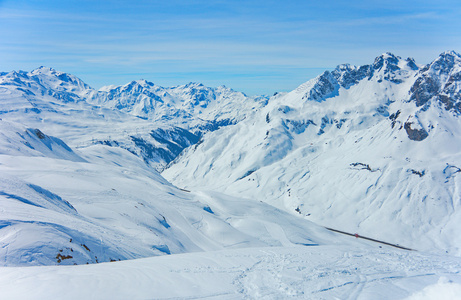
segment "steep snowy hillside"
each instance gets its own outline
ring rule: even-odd
[[[461,288],[461,260],[451,254],[460,255],[461,239],[457,233],[460,224],[459,195],[461,156],[459,152],[460,125],[460,55],[448,51],[428,66],[418,67],[412,59],[403,60],[391,54],[382,55],[371,65],[359,67],[343,65],[304,84],[291,93],[274,95],[272,99],[248,97],[224,87],[210,88],[194,83],[171,88],[162,88],[146,81],[135,81],[120,87],[111,86],[96,91],[74,76],[43,67],[31,72],[0,73],[0,298],[15,299],[85,298],[106,299],[186,298],[251,299],[297,298],[302,299],[400,299],[412,295],[416,300],[435,292],[438,297],[459,295]],[[440,252],[409,251],[333,232],[319,225],[358,233],[416,249]],[[172,184],[156,171],[174,160],[174,164],[164,172],[177,186]]]
[[[75,76],[47,68],[42,67],[31,72],[19,72],[1,73],[0,78],[0,115],[2,119],[21,123],[33,128],[41,128],[50,134],[60,138],[73,147],[85,147],[96,144],[101,144],[126,149],[143,158],[146,163],[159,170],[172,160],[185,148],[198,142],[202,134],[240,121],[267,104],[267,98],[249,98],[242,94],[223,87],[212,89],[199,84],[193,84],[172,88],[163,88],[145,81],[134,81],[122,87],[108,87],[95,91]]]
[[[259,202],[249,202],[215,193],[191,193],[178,190],[128,151],[103,145],[88,147],[77,152],[73,151],[59,139],[48,136],[38,129],[28,129],[20,125],[0,120],[0,200],[1,204],[0,225],[0,264],[4,266],[25,265],[80,264],[154,256],[168,254],[247,247],[334,244],[350,242],[308,221],[300,219]]]
[[[445,52],[429,65],[419,68],[411,58],[405,60],[388,53],[376,58],[373,64],[359,67],[341,65],[331,72],[326,72],[285,95],[277,95],[253,118],[207,135],[201,144],[190,148],[161,174],[178,186],[192,190],[209,189],[266,202],[328,227],[359,233],[391,242],[403,244],[415,249],[441,251],[461,255],[461,237],[457,232],[461,222],[459,186],[461,167],[461,144],[460,93],[461,56],[454,52]]]

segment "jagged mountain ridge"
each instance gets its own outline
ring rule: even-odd
[[[458,253],[460,242],[448,238],[456,226],[447,215],[457,215],[457,194],[459,162],[456,143],[459,108],[459,53],[446,52],[427,66],[419,66],[411,59],[404,60],[390,53],[383,54],[371,64],[360,67],[341,65],[300,86],[291,93],[274,95],[269,101],[265,97],[246,100],[238,95],[235,104],[231,97],[218,96],[198,83],[174,88],[161,88],[145,81],[136,81],[121,87],[109,87],[96,91],[73,76],[47,68],[26,72],[2,73],[0,80],[1,118],[22,123],[29,128],[37,128],[62,139],[71,146],[81,150],[107,146],[127,150],[159,170],[187,147],[196,144],[180,156],[164,174],[179,186],[194,189],[209,188],[262,200],[279,207],[300,213],[321,224],[335,220],[335,225],[373,235],[379,221],[390,225],[381,234],[390,236],[392,242],[398,243],[401,237],[392,232],[407,232],[412,246],[416,248],[436,244],[436,248]],[[143,105],[147,114],[137,116],[139,102]],[[226,88],[216,88],[223,93],[236,93]],[[420,244],[416,240],[420,234],[426,235]],[[325,182],[334,182],[328,190]],[[338,198],[349,199],[339,204]],[[112,99],[105,98],[112,91]],[[361,212],[354,215],[353,208]],[[149,107],[154,102],[160,106]],[[423,223],[429,218],[431,223]]]
[[[411,59],[404,59],[389,53],[378,56],[372,64],[359,67],[342,65],[307,82],[288,94],[276,95],[269,100],[269,104],[250,120],[245,120],[236,125],[208,134],[200,145],[188,149],[161,174],[177,185],[189,189],[210,189],[263,201],[299,214],[323,225],[389,240],[423,250],[447,251],[459,255],[461,251],[461,242],[455,233],[460,217],[458,188],[461,183],[457,175],[461,162],[459,138],[461,138],[459,102],[461,57],[455,52],[448,50],[427,66],[419,66]]]
[[[248,97],[225,87],[211,88],[195,83],[169,88],[164,88],[143,80],[133,81],[126,85],[105,87],[96,91],[75,76],[44,67],[29,72],[19,71],[4,73],[0,76],[0,96],[2,104],[0,114],[2,118],[26,124],[32,127],[40,128],[62,138],[72,146],[85,147],[97,144],[103,144],[114,147],[120,147],[140,156],[153,167],[160,170],[185,148],[196,143],[204,133],[236,123],[267,104],[267,97]],[[70,115],[78,116],[78,120],[73,120]]]
[[[444,104],[445,109],[461,113],[461,93],[459,83],[461,79],[460,55],[451,51],[440,55],[440,57],[430,64],[421,69],[420,75],[411,89],[411,100],[415,101],[417,106],[422,106],[427,104],[433,97],[437,97],[435,100]]]
[[[47,68],[42,66],[30,72],[20,71],[14,71],[7,73],[3,73],[0,77],[0,84],[5,90],[5,87],[11,87],[10,91],[4,90],[2,91],[3,93],[8,92],[15,94],[21,94],[25,99],[35,96],[43,96],[48,95],[63,103],[70,102],[75,102],[82,101],[84,96],[91,92],[91,88],[77,77],[73,75],[57,71],[51,68]]]
[[[313,81],[293,93],[273,97],[267,107],[232,126],[225,126],[215,132],[208,132],[196,146],[198,155],[205,145],[217,159],[207,168],[216,175],[239,176],[235,182],[256,185],[230,185],[232,189],[251,197],[253,201],[213,192],[182,191],[173,186],[146,164],[147,157],[156,153],[155,144],[174,153],[196,133],[180,127],[158,127],[157,123],[108,108],[93,106],[71,95],[63,101],[52,93],[38,96],[26,88],[22,90],[0,86],[1,117],[20,120],[28,126],[0,119],[0,255],[2,295],[8,298],[95,298],[262,298],[266,297],[331,298],[368,298],[378,296],[386,298],[445,296],[452,298],[460,294],[460,257],[390,249],[386,246],[336,234],[308,221],[255,200],[271,201],[271,192],[285,184],[292,184],[279,199],[291,205],[299,204],[299,196],[337,196],[321,190],[344,191],[343,198],[359,196],[364,186],[368,195],[377,194],[369,210],[358,202],[354,214],[376,218],[372,211],[394,209],[393,219],[378,218],[373,232],[399,231],[401,235],[387,235],[382,238],[391,241],[406,236],[414,243],[415,233],[427,232],[428,224],[440,233],[435,249],[448,244],[450,253],[455,253],[459,226],[456,222],[445,222],[445,228],[438,226],[442,217],[457,221],[458,191],[457,143],[447,144],[459,136],[453,123],[457,112],[435,96],[419,107],[402,91],[412,88],[414,73],[404,66],[398,73],[374,71],[369,78],[344,73],[344,81],[333,72],[324,74],[322,81]],[[318,210],[307,201],[290,211],[308,217],[318,218],[319,212],[339,211],[351,218],[350,202],[346,201],[339,208],[337,203],[317,200]],[[419,225],[423,230],[392,226],[392,221],[400,222],[403,216],[413,222],[412,214],[426,217]],[[240,170],[219,174],[213,168],[219,168],[219,155],[229,155],[227,161]],[[411,193],[425,194],[418,184],[434,189],[434,193],[421,199],[429,206],[418,205]],[[140,146],[128,152],[121,144],[125,135],[140,141]],[[438,194],[442,200],[446,199],[446,186],[451,188],[452,204],[430,199]],[[59,266],[114,261],[144,257],[149,258],[87,266]],[[387,201],[407,194],[408,207],[398,206],[400,201]],[[216,143],[226,141],[228,154],[209,142],[215,138]],[[458,84],[449,80],[441,88],[452,88]],[[378,196],[389,191],[393,194],[385,201]],[[238,161],[253,162],[258,159],[251,169]],[[451,161],[440,173],[440,162]],[[339,225],[350,226],[339,214]],[[447,204],[452,206],[452,215],[443,210]],[[364,220],[362,229],[370,228],[370,220]],[[213,177],[202,186],[217,184]],[[78,146],[72,149],[60,137]],[[18,97],[8,97],[8,92],[17,92]],[[411,153],[405,159],[398,153]],[[47,130],[60,134],[54,138]],[[169,257],[150,257],[180,253]],[[415,130],[416,120],[422,129]],[[393,191],[385,186],[397,186]],[[395,88],[396,83],[406,89]],[[426,126],[432,120],[434,127]],[[35,267],[31,265],[58,265]]]
[[[247,111],[255,110],[267,104],[267,97],[248,97],[244,94],[222,86],[215,88],[210,88],[198,83],[191,83],[179,86],[166,88],[159,86],[145,80],[137,80],[122,86],[109,86],[101,88],[99,92],[88,98],[89,102],[123,111],[137,116],[154,120],[168,121],[174,124],[189,124],[188,128],[203,128],[210,124],[226,121],[234,124],[244,118],[248,113]]]

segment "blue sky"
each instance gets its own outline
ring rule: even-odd
[[[389,51],[403,57],[414,57],[419,64],[429,63],[445,50],[461,51],[461,1],[372,1],[288,1],[226,1],[202,0],[178,1],[117,0],[99,1],[0,0],[0,71],[23,70],[29,71],[43,65],[76,75],[94,88],[112,84],[122,84],[141,78],[167,87],[194,81],[210,86],[224,85],[251,95],[293,90],[300,84],[341,63],[360,65],[372,63],[376,56]]]

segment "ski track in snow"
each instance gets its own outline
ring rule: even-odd
[[[59,267],[0,268],[0,294],[6,299],[20,299],[32,295],[37,299],[65,298],[70,299],[199,299],[206,298],[223,299],[403,299],[444,277],[460,285],[461,258],[448,258],[402,251],[366,249],[338,246],[288,247],[255,248],[183,254],[85,266]]]

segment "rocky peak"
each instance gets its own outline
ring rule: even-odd
[[[146,86],[154,86],[155,84],[144,79],[139,79],[141,80],[138,80],[139,85]]]
[[[414,100],[417,106],[425,106],[430,104],[431,99],[439,103],[447,110],[451,110],[457,114],[461,114],[461,56],[457,53],[453,51],[446,51],[439,56],[436,60],[422,68],[417,79],[412,87],[410,91],[410,100]]]
[[[54,75],[58,72],[54,69],[49,67],[41,66],[35,69],[30,72],[31,75],[37,75],[41,74],[46,75]]]
[[[460,54],[459,54],[454,51],[447,51],[440,54],[438,58],[428,65],[422,69],[422,72],[426,72],[429,71],[433,73],[438,76],[442,75],[446,75],[452,72],[456,69],[461,72],[461,58]]]
[[[325,72],[313,80],[313,86],[309,90],[303,97],[303,99],[311,101],[315,101],[319,102],[323,101],[327,98],[337,95],[340,86],[337,80],[333,74],[329,71],[325,71]]]
[[[405,61],[407,66],[412,70],[417,71],[419,68],[416,63],[414,59],[412,58],[407,58]]]
[[[376,58],[372,66],[374,70],[380,70],[384,67],[391,70],[395,70],[400,69],[398,66],[399,62],[401,58],[389,52],[387,52]]]
[[[120,90],[126,92],[139,92],[143,90],[143,86],[137,81],[134,80],[127,84],[123,86],[122,86]]]
[[[121,94],[137,96],[143,94],[148,96],[152,96],[154,91],[160,88],[153,83],[143,79],[139,80],[135,80],[128,83],[122,86],[114,86],[106,87],[102,90],[110,93],[111,94],[121,93]]]
[[[138,110],[143,112],[147,110],[146,106],[152,106],[154,102],[159,102],[163,103],[163,100],[155,93],[159,88],[152,83],[142,79],[143,80],[135,80],[128,83],[122,86],[115,86],[108,89],[105,89],[103,93],[98,95],[99,99],[100,97],[99,102],[105,103],[106,102],[113,101],[116,108],[123,110],[132,109],[129,107],[141,105],[143,108]]]
[[[363,79],[367,77],[370,77],[372,73],[370,65],[365,65],[360,67],[352,66],[348,64],[341,64],[343,65],[338,65],[332,74],[341,86],[347,89],[356,84]]]
[[[10,72],[1,74],[0,83],[1,85],[5,85],[20,86],[24,84],[24,80],[28,80],[27,72],[21,71],[12,71]]]
[[[419,69],[413,59],[409,58],[404,61],[400,57],[388,52],[376,58],[374,62],[371,66],[372,72],[372,76],[369,77],[369,79],[374,78],[377,82],[388,81],[397,84],[401,83],[411,76]]]
[[[187,88],[200,87],[198,88],[203,87],[203,88],[205,87],[202,83],[194,82],[190,82],[184,85],[185,88]]]
[[[30,72],[20,71],[13,71],[6,74],[0,78],[0,84],[14,86],[14,91],[24,95],[32,95],[36,94],[44,96],[45,95],[50,96],[62,102],[75,102],[82,101],[84,97],[94,91],[91,87],[75,76],[73,75],[57,71],[51,68],[45,67],[42,66]]]
[[[216,94],[214,89],[205,86],[201,83],[191,82],[185,85],[176,87],[177,88],[172,89],[172,92],[179,95],[185,100],[186,105],[205,107],[209,104],[208,103],[216,99]]]
[[[403,79],[409,75],[409,70],[415,71],[419,69],[414,60],[411,58],[406,59],[404,63],[400,57],[388,52],[375,58],[374,63],[370,65],[365,65],[358,67],[347,64],[343,64],[336,67],[332,73],[340,85],[342,87],[347,89],[356,84],[367,77],[369,81],[374,77],[379,82],[384,81],[382,80],[390,81],[397,84],[403,82]]]
[[[62,91],[64,90],[80,94],[86,90],[91,90],[92,88],[77,77],[73,75],[55,70],[55,69],[48,67],[42,66],[38,68],[31,71],[28,75],[30,78],[42,84],[46,87],[51,88],[61,87]]]

